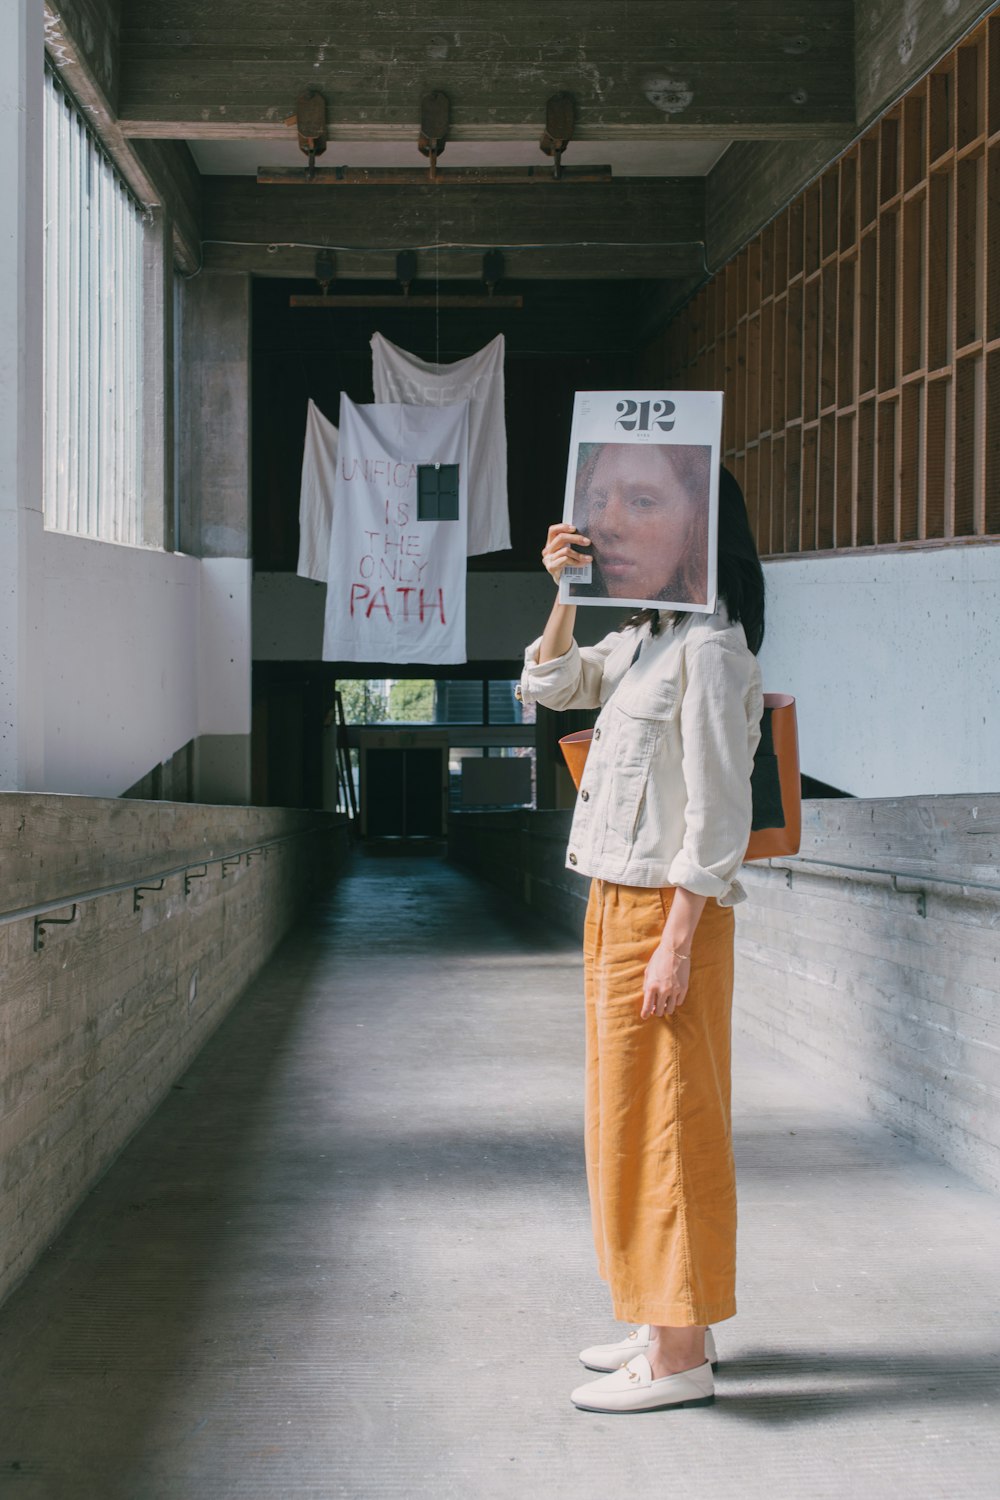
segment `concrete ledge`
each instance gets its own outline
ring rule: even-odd
[[[804,803],[802,853],[796,860],[746,866],[742,878],[751,899],[737,909],[737,1026],[777,1054],[831,1081],[915,1144],[987,1187],[1000,1188],[1000,1079],[995,1065],[1000,1039],[1000,795],[816,801]],[[563,865],[571,815],[562,812],[453,814],[449,839],[451,858],[522,898],[548,918],[581,934],[588,883]]]
[[[156,883],[157,872],[186,863],[208,865],[185,895],[183,875],[170,876],[134,910],[132,888],[82,903],[72,924],[47,928],[42,952],[33,951],[34,918],[0,924],[0,1050],[0,1298],[10,1291],[190,1062],[321,884],[333,877],[347,853],[347,823],[335,815],[299,810],[218,807],[7,792],[0,796],[0,912],[66,897],[69,917],[73,895],[122,882]],[[225,853],[279,838],[264,854],[222,871],[218,862]]]

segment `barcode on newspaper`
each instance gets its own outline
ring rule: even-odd
[[[588,563],[580,566],[565,566],[562,577],[571,582],[589,584],[592,580],[592,564]]]

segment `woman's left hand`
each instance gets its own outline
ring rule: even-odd
[[[656,949],[645,970],[643,1002],[641,1012],[642,1020],[654,1016],[672,1015],[685,1001],[690,975],[690,958],[660,943]]]

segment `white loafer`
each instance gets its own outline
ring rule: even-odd
[[[579,1387],[571,1393],[571,1400],[579,1409],[604,1413],[639,1412],[671,1407],[680,1408],[708,1406],[715,1402],[714,1383],[711,1366],[708,1362],[691,1370],[654,1380],[647,1356],[639,1354],[613,1373]]]
[[[638,1354],[648,1355],[650,1344],[650,1325],[642,1325],[616,1343],[592,1346],[582,1351],[578,1357],[586,1368],[597,1371],[614,1371]],[[718,1356],[711,1328],[707,1328],[705,1338],[705,1361],[709,1363],[713,1370],[718,1368]]]

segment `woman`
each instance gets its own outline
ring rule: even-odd
[[[589,1369],[611,1372],[572,1391],[573,1403],[589,1411],[635,1411],[713,1402],[714,1345],[708,1324],[734,1316],[736,1204],[730,1121],[730,1020],[733,974],[733,906],[745,896],[736,879],[751,829],[750,777],[763,709],[757,653],[764,629],[764,582],[740,487],[724,468],[720,476],[718,566],[720,604],[714,615],[642,612],[593,648],[579,648],[572,637],[576,605],[555,604],[543,634],[527,651],[521,695],[555,709],[600,707],[577,802],[567,858],[569,866],[592,877],[584,942],[586,1005],[586,1164],[598,1269],[609,1285],[616,1319],[641,1325],[620,1342],[588,1348],[579,1357]],[[567,525],[550,526],[542,561],[555,581],[589,540]]]
[[[703,497],[708,494],[711,450],[704,445],[581,444],[573,508],[574,523],[592,544],[593,574],[591,584],[572,585],[573,597],[608,597],[637,602],[662,599],[676,603],[704,604],[707,596],[708,526]]]

